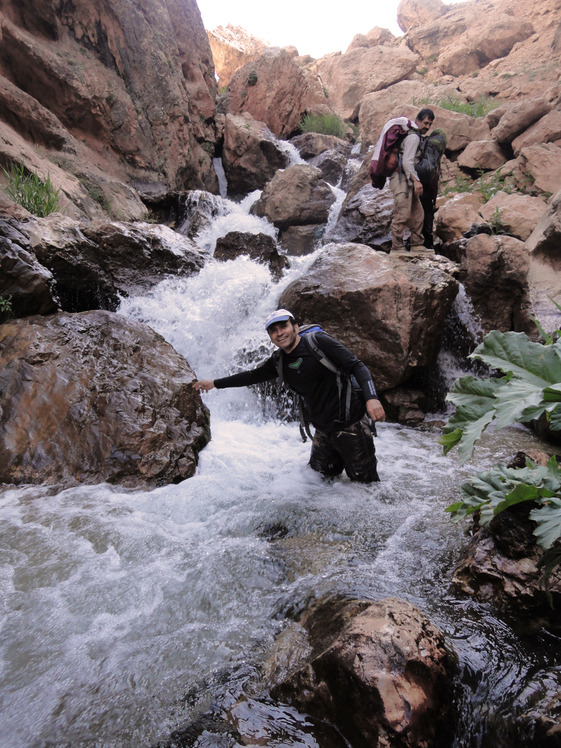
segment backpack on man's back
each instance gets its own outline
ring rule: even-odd
[[[415,169],[421,183],[425,186],[431,184],[436,178],[440,177],[441,165],[441,158],[445,151],[447,141],[445,133],[438,128],[426,136],[421,137],[421,142],[419,150],[419,154],[415,164]]]
[[[414,122],[405,117],[397,117],[387,121],[375,146],[369,170],[372,186],[380,190],[384,187],[387,177],[391,176],[398,167],[399,163],[399,149],[404,138],[411,132],[418,133],[418,129]]]

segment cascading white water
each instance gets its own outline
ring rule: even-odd
[[[196,476],[180,484],[146,492],[121,490],[108,486],[85,486],[56,493],[45,487],[3,488],[0,507],[2,631],[0,650],[2,679],[0,747],[5,748],[55,745],[121,747],[154,745],[210,709],[226,711],[253,677],[288,618],[322,595],[344,594],[373,599],[388,595],[405,598],[425,609],[457,651],[461,668],[476,666],[483,674],[478,686],[478,703],[499,712],[510,695],[503,692],[492,702],[499,672],[511,688],[510,674],[529,669],[513,635],[475,603],[455,600],[449,589],[449,576],[464,530],[450,524],[443,508],[455,497],[459,478],[474,468],[461,468],[437,444],[438,434],[382,424],[377,441],[381,484],[368,486],[353,484],[344,478],[326,482],[307,466],[309,445],[300,443],[297,425],[264,418],[255,392],[240,389],[212,391],[204,398],[211,412],[212,440],[202,452]],[[151,325],[187,358],[199,377],[221,376],[264,358],[271,347],[262,325],[265,315],[276,307],[281,290],[313,260],[312,256],[297,259],[278,285],[265,267],[243,257],[223,264],[211,258],[203,270],[193,278],[165,280],[150,293],[123,302],[119,312]],[[490,436],[478,453],[479,468],[521,447],[524,433],[504,434],[498,447]],[[484,718],[465,696],[465,728],[453,745],[460,748],[465,734],[475,735]],[[274,736],[275,707],[271,706],[260,725],[269,746],[287,746],[286,739]],[[215,727],[193,746],[236,746]],[[317,745],[295,716],[293,745]],[[254,219],[233,208],[232,213],[215,219],[242,226]],[[215,226],[203,239],[210,247],[219,227]]]

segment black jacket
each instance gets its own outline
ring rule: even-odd
[[[338,388],[336,375],[319,362],[311,352],[305,341],[301,339],[295,349],[288,354],[278,351],[261,365],[251,370],[244,371],[234,375],[214,380],[215,387],[222,388],[247,386],[278,378],[277,365],[279,354],[282,358],[284,379],[290,388],[302,396],[310,420],[316,429],[327,432],[340,430],[345,427],[360,420],[365,412],[365,400],[377,398],[372,378],[366,366],[348,349],[340,342],[323,332],[318,332],[316,336],[317,344],[329,359],[341,370],[353,375],[360,386],[363,395],[352,392],[350,419],[346,420],[342,411]]]

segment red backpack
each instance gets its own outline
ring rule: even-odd
[[[417,126],[406,117],[397,117],[387,121],[377,142],[375,147],[369,169],[372,186],[380,190],[384,187],[386,180],[398,167],[399,153],[399,148],[406,135],[410,132],[418,132]]]

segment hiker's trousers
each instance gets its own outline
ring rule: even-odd
[[[309,465],[315,470],[325,476],[330,477],[338,475],[344,470],[352,481],[367,483],[379,480],[373,437],[366,418],[341,431],[333,432],[324,432],[316,430],[313,439]]]
[[[420,199],[414,192],[413,186],[407,182],[405,175],[395,171],[389,179],[389,185],[394,198],[394,213],[391,226],[392,242],[392,249],[404,249],[404,232],[408,227],[411,233],[410,242],[412,248],[423,246],[424,241],[422,233],[424,218],[424,211]]]

